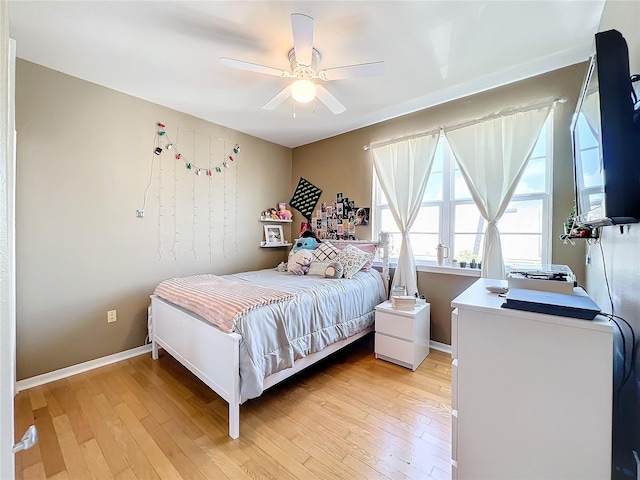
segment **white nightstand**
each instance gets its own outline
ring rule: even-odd
[[[412,311],[403,311],[394,309],[391,302],[387,301],[377,306],[375,316],[375,357],[409,368],[415,371],[429,353],[430,331],[430,304],[417,305]]]

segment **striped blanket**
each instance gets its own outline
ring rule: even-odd
[[[211,274],[202,274],[193,276],[172,278],[162,282],[156,287],[154,294],[184,308],[198,314],[226,332],[232,332],[236,321],[242,314],[261,306],[282,301],[292,297],[291,293],[263,286],[229,280]]]

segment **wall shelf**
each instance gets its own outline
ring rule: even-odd
[[[292,243],[287,242],[276,244],[267,244],[263,241],[260,245],[261,248],[279,248],[288,247],[292,246]]]
[[[260,221],[263,222],[283,223],[292,223],[293,220],[279,219],[273,219],[266,217],[260,217]]]

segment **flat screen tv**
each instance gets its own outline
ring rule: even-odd
[[[580,222],[595,226],[619,225],[640,222],[640,122],[634,122],[634,95],[629,66],[629,54],[626,41],[618,31],[611,30],[595,34],[595,53],[591,58],[571,126],[573,141],[573,152],[577,217]]]

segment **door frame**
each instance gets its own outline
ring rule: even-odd
[[[8,93],[0,97],[0,155],[0,478],[15,479],[15,460],[12,451],[14,440],[14,407],[16,363],[15,349],[16,313],[15,240],[15,87],[15,69],[16,47],[15,41],[9,38],[9,2],[1,1],[0,6],[0,16],[2,24],[0,30],[0,91]]]

